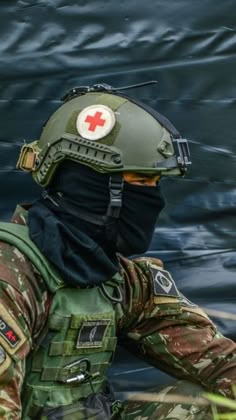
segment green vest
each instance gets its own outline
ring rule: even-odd
[[[46,335],[36,349],[32,351],[26,362],[26,374],[22,393],[23,419],[37,416],[43,407],[54,408],[72,405],[94,392],[102,391],[106,378],[106,372],[111,362],[116,347],[114,302],[107,297],[113,294],[114,288],[123,280],[118,273],[111,282],[107,282],[104,288],[97,287],[85,289],[68,288],[56,271],[49,263],[29,237],[27,227],[11,223],[0,223],[0,240],[7,242],[16,247],[28,257],[43,277],[53,297],[47,324]]]

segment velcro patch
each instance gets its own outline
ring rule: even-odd
[[[7,342],[10,346],[11,348],[15,348],[19,343],[20,342],[20,338],[17,334],[13,329],[14,328],[10,327],[8,323],[0,316],[0,334]]]
[[[95,320],[93,321],[84,321],[80,329],[78,336],[76,347],[76,349],[81,348],[102,347],[103,340],[106,333],[106,331],[110,323],[110,320]]]
[[[157,296],[179,297],[179,293],[174,281],[168,271],[159,268],[159,267],[151,265],[150,268],[152,276],[153,281],[153,285],[154,295]]]
[[[26,338],[15,320],[12,316],[2,304],[0,304],[0,344],[6,349],[9,354],[14,354],[22,345],[26,340]]]

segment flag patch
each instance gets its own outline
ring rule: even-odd
[[[169,272],[165,270],[163,270],[158,267],[150,266],[151,270],[153,282],[154,294],[156,296],[164,296],[175,297],[179,297],[179,293],[174,281],[171,276]]]
[[[77,341],[76,348],[102,347],[103,340],[106,333],[106,331],[110,322],[109,320],[96,320],[92,321],[84,321],[81,327],[79,332]]]

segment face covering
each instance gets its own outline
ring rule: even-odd
[[[136,186],[125,182],[122,195],[122,206],[119,219],[115,220],[117,236],[112,238],[109,232],[115,231],[107,228],[107,221],[106,214],[110,199],[109,186],[109,175],[99,173],[83,165],[69,161],[65,161],[61,164],[56,173],[49,188],[44,192],[43,197],[35,201],[29,210],[28,216],[29,236],[41,251],[57,269],[67,284],[79,287],[96,286],[110,279],[118,270],[117,252],[127,256],[143,253],[147,250],[151,240],[157,217],[164,205],[159,187]]]
[[[154,187],[133,185],[125,182],[124,187],[122,205],[120,216],[118,223],[117,251],[126,256],[130,256],[136,254],[143,254],[148,250],[152,237],[158,215],[164,206],[164,201],[161,195],[160,188],[159,186]]]

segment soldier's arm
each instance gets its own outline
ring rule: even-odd
[[[123,261],[123,273],[126,279],[126,291],[125,302],[123,307],[124,315],[120,322],[121,331],[124,337],[123,342],[135,355],[140,356],[153,365],[178,378],[182,378],[197,382],[209,390],[228,396],[232,395],[232,384],[236,384],[236,344],[219,333],[215,326],[202,310],[177,293],[175,287],[169,283],[171,277],[163,270],[158,261],[146,259],[139,259],[133,262]]]
[[[25,370],[25,365],[24,360],[30,349],[31,345],[30,332],[25,321],[23,320],[24,312],[22,297],[17,290],[13,288],[10,284],[0,280],[0,418],[21,418],[21,405],[20,396]]]
[[[20,397],[25,373],[25,363],[27,355],[40,334],[45,321],[48,303],[48,297],[41,279],[37,275],[29,262],[18,250],[6,244],[0,243],[0,418],[7,419],[21,419],[21,401]]]

